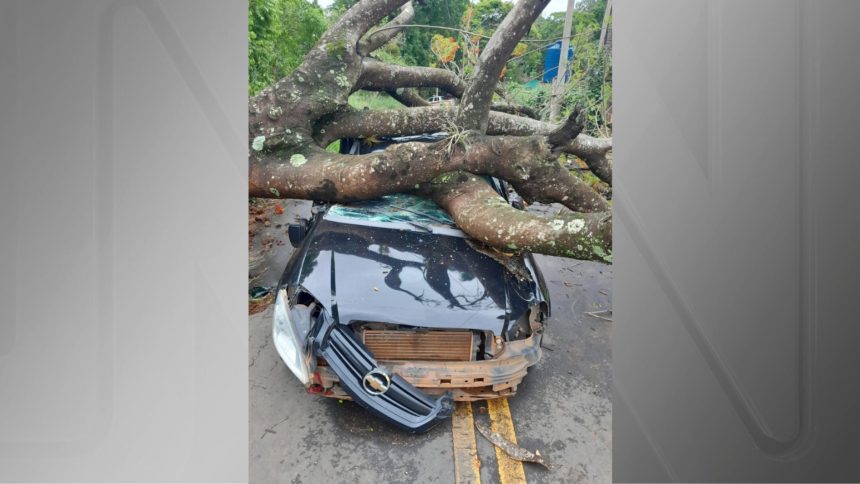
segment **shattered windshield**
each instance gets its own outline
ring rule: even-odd
[[[457,229],[453,220],[432,200],[416,195],[399,193],[381,197],[377,199],[346,204],[335,204],[331,206],[324,218],[341,222],[408,225],[414,228],[430,231],[435,228]]]

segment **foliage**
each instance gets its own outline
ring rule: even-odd
[[[571,77],[565,88],[561,112],[564,117],[577,105],[585,109],[585,133],[600,136],[611,136],[611,56],[598,47],[606,0],[578,0],[572,19],[572,37],[570,41],[575,53],[571,67]],[[546,42],[529,42],[529,52],[509,62],[511,70],[508,76],[508,82],[504,87],[509,101],[531,107],[546,115],[551,92],[551,85],[539,83],[536,87],[523,86],[536,79],[541,80],[543,76],[544,49],[563,36],[564,12],[557,12],[545,17],[539,17],[525,40],[541,40]]]
[[[467,7],[461,17],[459,27],[461,31],[454,36],[437,34],[432,37],[430,43],[430,49],[441,66],[454,72],[464,78],[468,78],[477,64],[478,58],[482,48],[504,17],[513,6],[510,2],[499,0],[482,0],[476,5]],[[526,53],[527,45],[520,43],[513,52],[514,57]],[[509,67],[505,66],[500,77],[503,78]]]
[[[396,41],[389,42],[374,52],[373,52],[372,56],[381,61],[391,64],[402,65],[406,65],[406,64],[402,57],[400,46],[400,42]]]
[[[610,77],[611,73],[611,57],[604,52],[596,49],[590,52],[585,52],[579,62],[572,81],[566,86],[562,107],[563,114],[567,114],[577,105],[584,109],[584,131],[589,134],[600,136],[611,136],[611,108],[612,90]]]
[[[426,0],[421,3],[414,3],[415,9],[415,17],[412,23],[417,24],[458,28],[462,16],[469,4],[469,0]],[[404,32],[401,50],[403,61],[408,65],[430,66],[436,58],[430,50],[431,40],[434,35],[439,34],[447,37],[452,35],[452,31],[448,30],[419,28],[409,28]]]
[[[447,64],[454,61],[456,54],[460,47],[454,37],[446,37],[436,33],[431,39],[430,49],[440,62]]]
[[[480,31],[483,34],[491,33],[496,29],[507,14],[513,7],[513,2],[502,0],[479,0],[474,8],[475,13],[474,17],[475,25]]]
[[[572,40],[575,50],[575,57],[571,69],[572,75],[571,80],[566,86],[562,107],[562,114],[566,115],[577,105],[585,110],[585,133],[601,136],[611,136],[611,58],[606,51],[600,49],[599,40],[606,0],[580,0],[577,4],[577,10],[574,16],[574,31],[577,35]]]
[[[301,63],[304,56],[315,44],[327,27],[327,21],[323,12],[317,4],[302,0],[249,0],[248,22],[249,42],[249,91],[253,95],[287,75]]]

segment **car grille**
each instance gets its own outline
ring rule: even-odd
[[[368,329],[363,332],[363,342],[377,360],[383,360],[396,361],[400,360],[421,361],[469,361],[474,359],[473,340],[473,333],[469,331],[414,331],[374,330]]]
[[[397,374],[390,375],[391,381],[390,389],[380,395],[369,395],[362,387],[362,381],[369,372],[377,369],[376,361],[353,336],[336,324],[329,332],[322,328],[323,334],[328,333],[317,345],[321,355],[338,376],[342,385],[353,399],[376,415],[413,432],[423,431],[449,416],[453,409],[453,401],[449,392],[438,398],[432,397],[417,389]]]

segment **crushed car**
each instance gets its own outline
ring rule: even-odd
[[[430,200],[413,194],[395,194],[374,200],[343,204],[314,203],[311,218],[289,226],[289,238],[295,249],[277,286],[273,317],[273,341],[280,358],[311,393],[333,398],[353,400],[379,418],[411,432],[423,432],[451,415],[454,401],[471,401],[513,396],[529,368],[541,358],[541,338],[551,305],[543,278],[530,253],[502,253],[472,239],[459,230],[449,215]],[[359,140],[341,140],[341,152],[355,154],[379,150],[392,143],[439,140],[444,134],[377,139],[371,146]],[[504,199],[519,207],[503,181],[487,176],[487,180]]]

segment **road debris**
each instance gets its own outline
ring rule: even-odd
[[[541,465],[548,469],[552,469],[551,465],[545,460],[538,450],[532,452],[517,445],[504,438],[499,434],[490,430],[483,422],[475,422],[476,427],[483,436],[494,445],[502,450],[513,459],[523,462],[533,462]]]
[[[596,318],[611,322],[613,321],[610,317],[603,316],[607,314],[610,316],[612,315],[612,310],[602,310],[601,311],[587,312],[582,313],[584,314]]]

